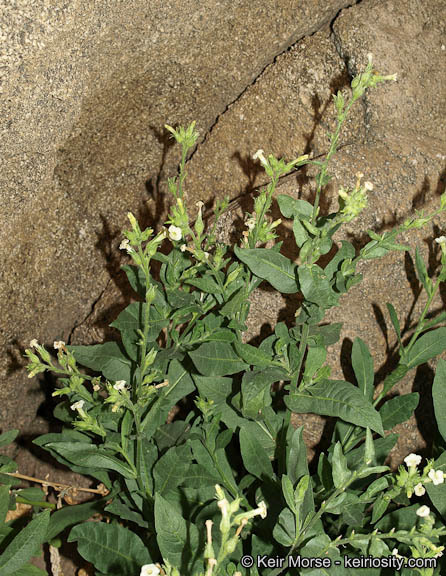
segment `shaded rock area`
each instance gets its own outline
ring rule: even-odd
[[[36,416],[36,407],[45,399],[36,381],[29,382],[21,366],[20,352],[34,336],[48,345],[55,339],[69,340],[70,331],[85,318],[120,265],[114,254],[128,209],[140,214],[144,221],[160,221],[165,199],[157,196],[149,210],[144,203],[156,195],[159,174],[162,169],[165,176],[175,171],[179,156],[162,130],[165,123],[178,124],[196,119],[203,137],[225,110],[281,52],[333,19],[340,9],[352,3],[345,0],[303,3],[292,0],[279,0],[274,3],[274,16],[263,2],[178,0],[171,2],[137,0],[123,1],[54,3],[44,0],[17,3],[7,0],[0,9],[3,50],[0,70],[2,83],[1,126],[2,154],[0,220],[1,273],[0,366],[3,387],[0,420],[2,427],[15,426],[34,434],[46,429],[44,419]]]
[[[2,266],[0,274],[0,372],[2,377],[1,428],[17,427],[24,431],[22,445],[27,448],[32,437],[49,429],[51,381],[27,380],[20,354],[32,337],[50,346],[55,339],[87,344],[114,336],[108,325],[132,298],[119,267],[126,260],[117,250],[128,209],[138,214],[145,224],[161,225],[167,210],[165,178],[175,173],[179,155],[162,129],[165,122],[175,125],[196,119],[202,137],[188,162],[188,203],[203,200],[208,208],[227,193],[234,200],[220,227],[223,234],[243,226],[243,213],[251,210],[254,191],[266,181],[252,155],[258,148],[288,158],[308,152],[320,157],[329,147],[325,134],[333,128],[335,116],[330,95],[339,88],[347,97],[352,76],[366,64],[369,51],[382,74],[398,73],[398,83],[380,85],[356,106],[343,133],[340,150],[332,165],[333,180],[322,203],[322,210],[336,209],[338,184],[353,186],[358,170],[374,183],[367,210],[336,237],[348,236],[359,247],[368,228],[381,232],[409,216],[416,209],[434,210],[445,187],[445,111],[446,3],[442,0],[363,0],[359,3],[337,0],[305,2],[277,0],[273,9],[258,1],[174,0],[55,3],[37,0],[19,6],[9,0],[1,7],[1,28],[6,49],[1,57],[2,87],[0,241]],[[362,263],[363,283],[353,288],[326,320],[344,322],[341,341],[329,351],[334,377],[349,378],[350,343],[359,335],[372,350],[380,381],[395,363],[395,340],[384,303],[393,302],[403,325],[411,326],[425,304],[415,277],[412,257],[399,252],[378,261]],[[423,399],[412,420],[400,426],[401,438],[391,461],[395,465],[410,451],[421,452],[432,439],[430,390],[433,374],[430,367],[408,375],[397,390],[419,390]],[[297,304],[262,287],[253,295],[247,340],[268,334],[278,319],[292,319]],[[432,238],[446,233],[446,222],[437,219],[432,226],[400,238],[413,248],[418,245],[433,271],[437,265]],[[48,473],[70,483],[72,477],[20,449],[16,455],[21,471],[40,476]],[[277,192],[312,199],[311,169],[281,179]],[[296,416],[295,423],[306,423],[305,436],[311,449],[328,438],[329,422],[310,416]],[[443,289],[433,307],[438,311],[446,306],[446,294]],[[284,252],[295,259],[291,241],[285,241]],[[292,235],[286,222],[279,231]]]

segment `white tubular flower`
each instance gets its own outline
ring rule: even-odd
[[[37,339],[32,339],[29,344],[29,345],[31,348],[35,348],[39,346]]]
[[[80,411],[82,410],[85,403],[85,401],[84,400],[80,400],[74,403],[70,406],[71,410],[76,411]]]
[[[261,501],[258,505],[258,512],[262,519],[265,519],[267,515],[267,509],[266,505],[264,501]]]
[[[264,151],[261,149],[260,149],[252,156],[253,160],[258,160],[260,161],[262,165],[266,166],[268,163],[264,155]]]
[[[394,548],[392,551],[392,556],[394,556],[398,558],[402,558],[401,557],[397,548]]]
[[[418,483],[414,488],[414,492],[416,496],[420,497],[424,495],[426,491],[422,483]]]
[[[429,516],[431,511],[429,507],[425,505],[424,505],[417,509],[416,514],[418,516],[422,518],[425,518]]]
[[[118,380],[120,381],[116,381],[116,382],[113,386],[114,389],[118,391],[124,391],[126,388],[126,381],[122,380]]]
[[[368,191],[372,191],[374,188],[374,186],[372,182],[368,181],[367,180],[364,184],[364,188]]]
[[[187,247],[187,245],[186,244],[182,244],[180,247],[180,251],[184,253],[186,251]]]
[[[253,230],[255,228],[256,222],[255,218],[250,218],[246,220],[246,225],[249,231]]]
[[[408,468],[415,468],[421,463],[422,457],[419,455],[412,453],[403,459],[405,463]]]
[[[129,239],[125,238],[127,239],[122,240],[119,246],[120,251],[121,250],[124,250],[128,252],[131,251],[131,248]]]
[[[441,246],[442,245],[446,245],[446,236],[443,235],[435,239],[435,242]]]
[[[182,232],[181,228],[171,225],[168,229],[168,235],[170,240],[173,241],[177,241],[181,240],[182,236]]]
[[[65,342],[63,341],[55,341],[53,345],[53,346],[55,350],[59,350],[65,347]]]
[[[428,474],[428,476],[432,481],[434,485],[438,485],[443,483],[444,481],[444,474],[441,470],[437,470],[431,469]]]
[[[158,566],[154,564],[149,564],[148,565],[144,565],[141,569],[140,576],[157,576],[160,574],[160,570]]]

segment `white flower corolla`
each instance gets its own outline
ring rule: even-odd
[[[250,231],[254,229],[256,225],[256,221],[255,218],[250,218],[246,220],[246,225],[247,227]]]
[[[180,247],[180,251],[183,252],[185,252],[187,248],[187,245],[186,244],[182,244]]]
[[[65,347],[65,342],[63,341],[55,341],[53,345],[53,346],[55,350],[59,350]]]
[[[29,345],[31,348],[35,348],[39,346],[37,339],[32,339],[29,344]]]
[[[96,392],[98,392],[101,388],[99,384],[94,384],[93,386],[93,390]]]
[[[118,380],[120,381],[116,381],[116,382],[113,386],[114,389],[118,391],[122,391],[126,389],[126,384],[127,384],[125,380]]]
[[[177,241],[181,240],[182,236],[182,229],[174,225],[170,225],[172,226],[169,226],[168,231],[169,239],[172,241]]]
[[[160,574],[160,570],[158,566],[154,564],[148,564],[143,566],[142,566],[140,574],[140,576],[157,576]]]
[[[391,554],[396,557],[398,558],[402,558],[401,557],[399,553],[399,550],[397,548],[393,548],[392,552]]]
[[[435,242],[439,244],[440,245],[446,245],[446,236],[443,235],[435,239]]]
[[[374,186],[372,182],[368,181],[367,180],[364,184],[364,188],[368,191],[372,191],[374,188]]]
[[[428,476],[432,481],[434,485],[438,485],[443,483],[444,481],[444,474],[441,470],[437,470],[431,469],[428,474]]]
[[[78,411],[82,410],[85,403],[85,401],[84,400],[80,400],[74,403],[70,406],[71,410],[76,411],[76,410]]]
[[[426,491],[422,483],[418,483],[414,488],[414,492],[416,496],[420,497],[424,495]]]
[[[418,516],[422,518],[426,518],[427,517],[430,515],[430,509],[428,506],[424,505],[417,509],[416,514]]]
[[[421,463],[422,457],[419,455],[412,453],[403,459],[405,463],[408,468],[415,468]]]
[[[260,160],[261,164],[265,166],[268,164],[268,163],[264,155],[264,151],[261,149],[260,149],[252,156],[253,160]]]
[[[119,246],[119,249],[128,251],[131,250],[130,243],[129,239],[125,238],[127,239],[122,240]]]
[[[267,509],[266,505],[264,501],[261,501],[258,505],[258,512],[262,519],[265,519],[267,515]]]

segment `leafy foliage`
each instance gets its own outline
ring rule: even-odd
[[[365,208],[370,183],[362,184],[360,175],[352,191],[340,187],[338,212],[321,216],[319,200],[329,180],[328,166],[351,106],[370,88],[392,78],[373,73],[371,60],[364,72],[353,80],[351,98],[346,102],[342,93],[334,95],[338,121],[325,159],[317,162],[306,155],[289,162],[258,151],[256,155],[271,182],[257,196],[240,244],[232,249],[217,241],[216,225],[228,202],[216,203],[214,226],[205,231],[201,202],[193,223],[184,202],[185,158],[198,137],[193,123],[186,128],[167,128],[183,149],[178,175],[167,182],[174,201],[165,227],[156,236],[150,228],[142,230],[133,215],[120,248],[127,252],[133,263],[123,268],[139,300],[129,304],[112,324],[121,340],[86,347],[56,343],[57,359],[34,340],[27,352],[30,376],[49,370],[59,376],[60,386],[53,394],[68,398],[54,413],[65,423],[61,433],[44,435],[34,442],[72,470],[101,480],[110,492],[100,511],[110,522],[84,522],[97,508],[91,502],[73,508],[72,522],[65,510],[38,513],[23,532],[10,541],[9,525],[2,536],[7,544],[1,560],[8,574],[25,566],[39,544],[74,524],[68,539],[77,543],[79,552],[100,574],[136,574],[142,565],[170,576],[185,574],[210,576],[259,574],[259,566],[247,569],[240,560],[244,554],[326,559],[333,563],[330,574],[353,573],[335,564],[348,556],[390,556],[393,549],[411,558],[437,559],[445,539],[444,451],[419,470],[421,457],[411,454],[397,472],[390,472],[384,462],[398,435],[384,433],[410,418],[420,399],[417,392],[389,398],[388,393],[406,374],[446,350],[446,328],[426,316],[440,283],[446,279],[446,240],[440,240],[441,270],[434,283],[418,251],[415,264],[428,301],[408,343],[393,307],[387,306],[399,343],[399,363],[377,390],[373,359],[366,343],[358,337],[353,343],[351,361],[354,377],[351,382],[330,378],[330,367],[326,365],[327,347],[340,340],[342,324],[324,324],[325,314],[363,277],[355,271],[359,261],[381,257],[393,250],[407,249],[398,243],[398,234],[420,227],[446,210],[446,197],[442,197],[440,208],[430,216],[420,214],[381,236],[369,230],[370,241],[358,251],[346,240],[336,246],[332,236]],[[309,162],[318,167],[314,204],[279,194],[277,202],[284,218],[292,219],[293,235],[299,251],[299,264],[282,254],[275,230],[281,221],[271,222],[269,215],[278,178]],[[264,283],[284,295],[300,295],[293,325],[282,322],[257,346],[244,340],[252,292]],[[294,429],[290,413],[313,413],[331,418],[334,424],[330,448],[319,453],[316,472],[309,469],[302,428]],[[445,367],[440,361],[432,393],[440,433],[445,441],[443,394]],[[8,459],[0,461],[4,500],[14,466]],[[436,514],[409,505],[411,497],[424,497],[426,490]],[[321,566],[285,573],[318,575],[329,573]],[[288,568],[269,566],[261,574],[276,576]],[[160,264],[156,281],[151,271],[152,259]],[[0,442],[12,441],[14,434],[5,433]],[[386,574],[378,568],[363,574]],[[170,251],[159,249],[169,239]]]

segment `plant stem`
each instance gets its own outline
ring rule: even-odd
[[[351,107],[356,100],[356,98],[352,96],[352,97],[346,106],[344,111],[338,115],[338,120],[336,129],[330,141],[330,148],[325,159],[321,164],[321,168],[316,178],[317,180],[317,187],[315,199],[313,206],[313,210],[310,222],[313,224],[317,216],[322,189],[325,184],[325,181],[329,162],[331,158],[336,152],[340,133],[343,125]]]
[[[44,486],[50,486],[54,488],[59,491],[64,490],[76,491],[92,493],[96,494],[105,495],[110,492],[103,486],[95,489],[78,487],[73,486],[57,482],[53,482],[48,480],[44,480],[29,476],[18,473],[8,473],[7,471],[6,475],[25,480],[31,482],[42,484]]]
[[[428,297],[427,301],[424,308],[419,320],[417,327],[408,344],[407,347],[402,351],[405,356],[410,350],[415,343],[416,340],[421,331],[422,331],[425,317],[428,312],[434,298],[439,288],[440,283],[440,279],[438,278],[431,292]]]

